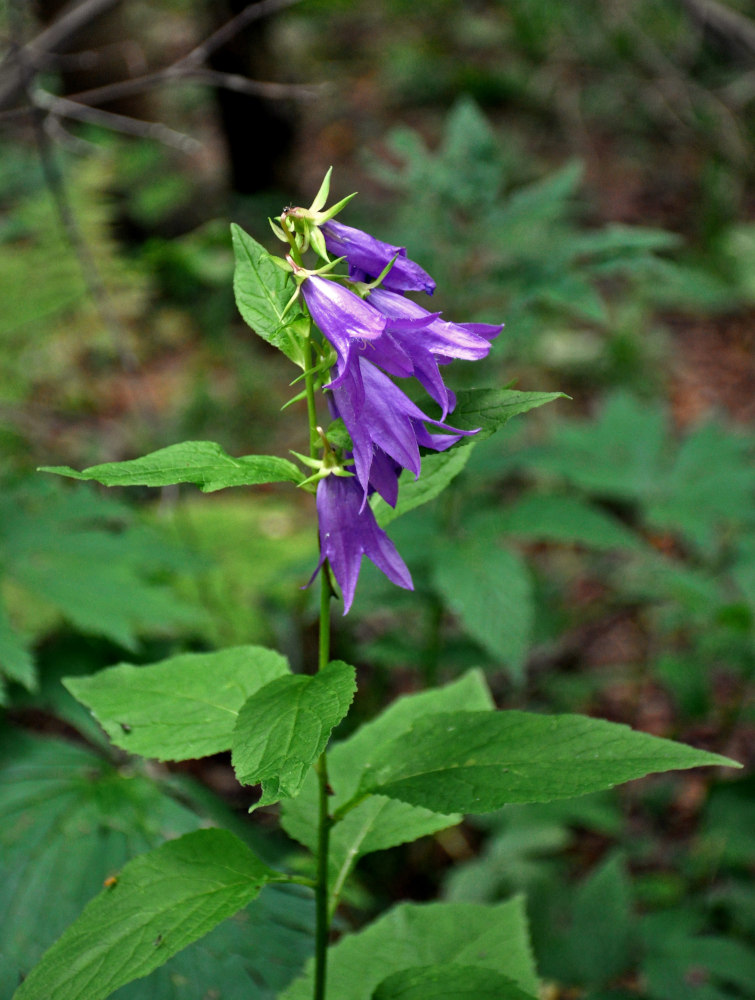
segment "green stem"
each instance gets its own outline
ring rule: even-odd
[[[319,786],[319,806],[316,887],[315,892],[316,906],[315,962],[314,1000],[326,1000],[327,957],[330,922],[328,891],[329,855],[329,840],[332,821],[329,815],[329,788],[327,766],[327,755],[324,751],[318,761],[316,768]],[[327,573],[327,566],[323,566],[321,580],[319,655],[319,670],[327,665],[329,658],[330,620],[330,588]]]
[[[329,813],[329,786],[327,768],[327,756],[324,750],[315,767],[318,780],[318,836],[316,862],[315,907],[316,911],[314,1000],[325,1000],[326,991],[327,962],[330,921],[328,890],[329,846],[331,820]],[[318,670],[324,669],[328,665],[330,654],[330,601],[331,593],[327,562],[321,570],[321,587],[319,629]],[[310,440],[310,457],[316,457],[318,449],[318,438],[314,379],[311,373],[312,363],[310,342],[308,338],[305,350],[306,376],[305,381]]]

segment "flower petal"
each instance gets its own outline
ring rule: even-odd
[[[330,219],[321,228],[328,251],[336,257],[346,257],[353,280],[376,279],[395,256],[396,258],[391,269],[383,280],[382,286],[397,291],[424,291],[431,295],[436,287],[433,278],[417,264],[406,256],[406,249],[388,244],[358,229],[350,227]]]

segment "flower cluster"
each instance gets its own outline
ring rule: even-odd
[[[407,256],[405,248],[389,245],[362,231],[337,222],[324,213],[302,210],[298,218],[309,216],[310,229],[303,229],[312,246],[328,261],[319,272],[304,271],[289,258],[311,317],[333,349],[335,357],[326,388],[333,417],[342,419],[352,443],[345,462],[352,474],[324,475],[316,486],[321,556],[315,574],[327,560],[342,591],[345,614],[352,604],[363,554],[367,556],[394,584],[412,590],[411,576],[392,542],[378,525],[367,499],[375,492],[393,507],[398,499],[398,478],[403,468],[420,477],[420,447],[441,452],[475,431],[463,430],[444,423],[457,401],[444,382],[439,368],[455,359],[476,360],[485,357],[502,326],[449,322],[404,296],[406,292],[424,292],[431,296],[436,286],[431,276]],[[415,377],[441,408],[440,421],[427,416],[392,379]],[[331,277],[327,254],[348,263],[350,288]]]

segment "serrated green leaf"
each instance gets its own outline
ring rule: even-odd
[[[396,507],[392,508],[376,493],[370,502],[379,525],[384,528],[392,521],[411,510],[428,502],[438,496],[463,469],[471,454],[471,445],[464,447],[454,447],[450,451],[424,456],[422,460],[422,471],[418,480],[405,471],[399,479],[399,493]]]
[[[7,726],[0,735],[0,912],[3,916],[0,974],[0,996],[9,998],[49,945],[77,918],[88,901],[101,890],[105,879],[116,875],[129,859],[212,820],[233,825],[235,819],[213,798],[182,777],[167,777],[163,787],[136,768],[113,764],[88,748],[58,739],[39,739]],[[116,991],[117,1000],[188,1000],[187,984],[203,993],[216,988],[226,1000],[268,1000],[291,980],[312,950],[312,906],[299,887],[272,885],[245,910],[184,950],[146,979]],[[253,845],[265,842],[245,826]]]
[[[66,466],[54,467],[41,467],[39,471],[49,472],[81,480],[93,480],[107,486],[131,486],[138,485],[158,487],[183,483],[191,483],[199,486],[203,492],[211,492],[233,486],[257,485],[276,482],[300,483],[304,477],[300,470],[288,460],[275,456],[244,456],[232,459],[221,446],[213,442],[189,441],[163,448],[137,459],[113,463],[105,463],[87,468],[80,472]]]
[[[409,728],[414,720],[426,714],[463,706],[469,709],[485,710],[493,708],[493,703],[481,672],[476,670],[443,687],[399,698],[375,719],[364,725],[351,737],[334,745],[328,752],[329,781],[333,790],[331,813],[347,802],[356,794],[363,774],[378,748]],[[339,895],[348,876],[359,858],[371,852],[386,849],[436,832],[460,821],[461,815],[440,813],[381,796],[370,796],[349,812],[332,827],[330,838],[330,880],[332,901]],[[283,802],[281,819],[285,832],[315,852],[317,836],[318,785],[314,774],[309,774],[298,798]]]
[[[129,862],[120,873],[115,884],[104,889],[42,958],[13,996],[15,1000],[82,1000],[103,1000],[119,987],[143,977],[253,900],[267,882],[284,881],[286,877],[263,864],[234,834],[217,828],[191,832]]]
[[[511,389],[470,389],[457,392],[457,405],[453,413],[454,425],[465,430],[479,428],[478,434],[467,441],[474,443],[485,439],[497,431],[511,418],[560,398],[570,398],[560,392],[523,392]],[[465,446],[463,442],[457,448]]]
[[[508,977],[494,970],[471,966],[446,963],[432,966],[417,966],[394,973],[380,983],[372,995],[372,1000],[513,1000],[535,1000],[532,993],[526,993]]]
[[[231,228],[235,259],[234,290],[237,306],[245,322],[264,340],[279,349],[292,361],[304,370],[306,364],[301,345],[302,337],[308,333],[308,325],[297,305],[284,314],[285,310],[295,291],[295,285],[289,276],[272,262],[270,253],[234,223]]]
[[[646,548],[640,537],[611,515],[575,496],[565,495],[546,495],[530,493],[524,496],[514,505],[501,513],[498,525],[501,533],[531,539],[560,543],[574,543],[598,549],[619,549],[642,550]]]
[[[87,677],[72,677],[63,681],[70,693],[90,709],[114,744],[130,752],[162,760],[181,760],[198,758],[230,749],[238,714],[246,699],[273,680],[289,673],[286,658],[275,651],[255,646],[243,646],[211,653],[182,654],[149,666],[117,665]]]
[[[527,923],[522,897],[494,906],[484,906],[472,904],[401,904],[360,932],[343,937],[330,951],[328,977],[328,995],[342,1000],[371,1000],[375,990],[389,975],[424,964],[447,963],[494,971],[514,981],[525,994],[538,996],[538,984],[528,939]],[[278,1000],[309,1000],[312,994],[312,968],[310,963],[306,975],[296,980]]]
[[[534,614],[533,584],[529,569],[518,553],[503,547],[497,538],[477,532],[462,539],[441,539],[432,549],[432,580],[435,587],[453,613],[457,616],[464,630],[483,647],[494,660],[502,663],[514,679],[521,681],[527,654],[530,646]]]
[[[633,730],[623,725],[577,715],[544,715],[514,711],[495,712],[450,712],[418,719],[409,731],[379,749],[361,783],[362,791],[382,794],[438,811],[488,812],[511,802],[543,802],[586,794],[652,773],[708,765],[741,766],[728,758]]]
[[[333,661],[314,676],[292,675],[274,680],[248,699],[239,712],[232,740],[232,761],[238,780],[243,784],[263,783],[262,796],[257,805],[264,805],[297,795],[309,770],[325,748],[333,729],[346,715],[356,690],[356,676],[354,668],[341,661]]]

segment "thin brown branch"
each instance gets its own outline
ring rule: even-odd
[[[38,88],[29,95],[36,107],[46,111],[56,117],[64,117],[99,126],[126,134],[155,140],[184,152],[196,151],[201,145],[196,139],[174,130],[159,122],[149,122],[81,104],[68,98],[58,97]]]
[[[70,99],[83,104],[99,104],[116,100],[179,80],[196,79],[220,87],[237,90],[242,89],[240,81],[245,80],[244,90],[248,93],[273,99],[291,98],[310,99],[321,93],[322,85],[313,84],[297,85],[251,80],[236,74],[229,74],[204,68],[200,66],[184,65],[183,59],[176,63],[151,73],[84,91],[70,95]]]
[[[729,53],[750,62],[755,58],[755,22],[746,16],[713,0],[679,0],[680,4],[685,8],[693,21]]]
[[[188,65],[196,67],[204,63],[209,55],[227,42],[254,21],[302,2],[302,0],[264,0],[258,3],[251,3],[237,15],[227,22],[179,61],[176,65]]]
[[[84,0],[80,3],[69,3],[58,18],[47,28],[42,31],[29,43],[21,47],[12,45],[11,50],[0,65],[0,70],[7,79],[0,81],[0,108],[16,102],[23,95],[25,87],[21,67],[35,67],[34,52],[50,52],[69,41],[76,33],[101,14],[116,6],[122,0]]]

